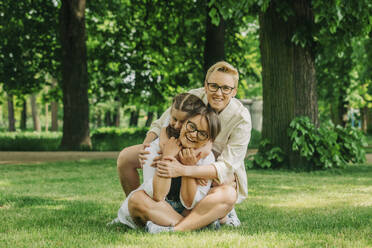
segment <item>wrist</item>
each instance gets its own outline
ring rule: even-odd
[[[182,165],[181,168],[182,172],[182,176],[189,177],[191,176],[191,168],[190,166],[186,166]]]

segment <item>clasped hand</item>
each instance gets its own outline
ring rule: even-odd
[[[183,168],[182,164],[179,163],[178,160],[173,157],[169,156],[166,156],[156,163],[157,170],[156,171],[157,175],[161,177],[172,178],[183,176],[183,171],[182,173]]]

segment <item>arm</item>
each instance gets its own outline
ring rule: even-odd
[[[148,144],[155,140],[158,136],[157,134],[151,131],[149,131],[146,136],[143,142],[143,144]]]
[[[166,128],[164,126],[161,130],[160,134],[159,141],[160,150],[163,151],[165,145],[168,141],[169,140],[168,136],[166,132]]]
[[[212,164],[201,166],[191,165],[193,166],[187,166],[183,165],[176,159],[172,157],[168,156],[164,156],[162,161],[159,161],[157,167],[157,175],[164,177],[168,177],[170,178],[182,176],[197,178],[213,179],[217,179],[217,172],[216,167]]]
[[[192,209],[198,201],[206,195],[210,188],[211,184],[211,180],[206,180],[205,184],[201,186],[198,183],[198,179],[191,177],[182,176],[182,182],[181,180],[180,198],[183,205],[188,209]],[[182,164],[187,165],[193,165],[197,164],[201,167],[201,164],[209,164],[215,161],[213,154],[210,151],[206,158],[200,160],[200,153],[195,156],[196,151],[193,149],[184,149],[179,153],[179,157],[183,160]]]
[[[152,123],[150,129],[147,133],[145,138],[143,142],[143,146],[139,153],[138,157],[142,168],[147,159],[148,152],[144,149],[150,145],[147,144],[149,144],[159,136],[161,131],[161,127],[165,125],[168,122],[170,114],[170,108],[168,108],[162,115],[160,118]]]
[[[169,122],[170,112],[171,108],[168,108],[161,116],[161,117],[152,123],[148,132],[148,134],[152,132],[152,133],[156,134],[157,137],[159,137],[161,132],[162,127],[166,126],[166,123]]]
[[[153,199],[156,201],[160,201],[164,200],[166,196],[169,192],[171,184],[171,178],[162,177],[157,174],[155,174],[153,178]],[[178,153],[181,149],[180,142],[173,137],[164,145],[164,148],[163,155],[166,156],[174,158]]]

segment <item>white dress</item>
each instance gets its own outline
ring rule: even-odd
[[[143,183],[135,190],[130,193],[123,203],[118,211],[118,216],[117,220],[126,225],[134,229],[138,227],[133,220],[130,215],[128,207],[128,203],[133,193],[140,190],[144,190],[152,199],[153,195],[153,177],[155,173],[156,169],[150,166],[156,156],[158,156],[158,151],[160,150],[159,143],[159,138],[150,143],[150,146],[145,149],[151,152],[147,155],[147,159],[143,167]],[[206,196],[211,186],[211,180],[208,180],[207,186],[201,186],[199,185],[192,204],[191,207],[186,207],[180,193],[180,199],[183,206],[187,209],[191,209],[201,200]],[[210,154],[205,158],[198,161],[197,165],[200,166],[205,165],[209,165],[215,161],[214,155],[211,151]]]

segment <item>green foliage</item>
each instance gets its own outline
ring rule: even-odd
[[[57,151],[62,137],[62,132],[50,132],[46,133],[40,132],[2,132],[0,135],[0,151]]]
[[[251,137],[248,147],[250,149],[258,148],[261,138],[261,132],[257,131],[259,130],[253,129],[252,129],[251,133]]]
[[[138,144],[142,143],[146,134],[148,130],[148,127],[138,128],[128,128],[124,129],[122,128],[108,127],[101,128],[94,130],[91,134],[91,138],[93,150],[98,151],[119,151],[124,148],[131,145]]]
[[[345,167],[349,163],[361,163],[365,162],[365,152],[363,148],[366,145],[365,138],[361,131],[353,127],[349,127],[343,128],[339,126],[335,126],[330,122],[325,123],[318,128],[314,126],[308,117],[297,117],[290,123],[289,134],[293,151],[299,151],[300,155],[309,161],[313,167],[312,169],[320,168],[324,169],[341,167]]]
[[[249,156],[249,159],[247,164],[248,168],[261,168],[265,169],[272,168],[277,168],[281,166],[285,158],[283,151],[278,147],[273,145],[268,139],[264,139],[259,143],[258,152],[254,155]]]

